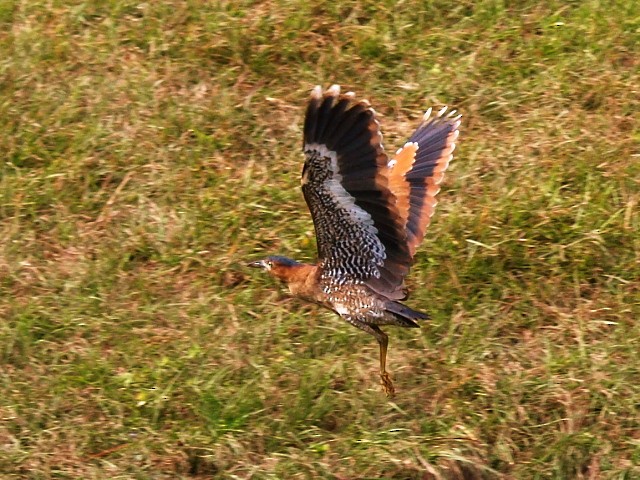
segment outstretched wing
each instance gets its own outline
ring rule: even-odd
[[[319,86],[314,89],[306,112],[303,147],[306,159],[302,176],[302,189],[314,221],[317,242],[323,274],[339,284],[352,281],[361,281],[380,293],[397,298],[404,296],[398,289],[408,271],[411,259],[405,226],[407,222],[397,209],[395,197],[388,185],[388,158],[381,143],[382,137],[374,111],[367,101],[355,101],[353,93],[340,94],[340,88],[334,85],[323,93]]]
[[[434,212],[437,202],[435,198],[440,189],[439,185],[452,158],[460,124],[460,115],[455,116],[455,110],[448,113],[446,106],[435,117],[431,117],[431,108],[424,116],[421,124],[405,145],[400,149],[389,163],[387,172],[389,188],[396,198],[397,207],[407,234],[406,239],[411,258],[415,255],[415,251],[422,240],[426,229]]]

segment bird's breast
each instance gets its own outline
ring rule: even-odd
[[[315,265],[309,265],[305,264],[298,268],[287,280],[287,284],[291,295],[313,301],[319,301],[318,295],[321,293],[321,287],[318,274],[318,267]]]
[[[384,301],[376,294],[369,289],[366,285],[360,284],[348,284],[326,289],[325,304],[330,308],[342,316],[353,316],[362,318],[375,317],[381,315],[384,309]]]

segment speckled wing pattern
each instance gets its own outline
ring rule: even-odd
[[[381,143],[382,139],[374,111],[366,100],[354,101],[354,93],[340,94],[339,87],[333,86],[323,93],[319,86],[314,89],[307,109],[304,128],[304,151],[306,159],[302,176],[302,189],[313,218],[323,276],[339,284],[366,282],[383,291],[392,291],[402,280],[410,259],[402,220],[395,205],[395,200],[387,185],[388,179],[380,173],[387,168],[388,160]]]
[[[317,86],[313,91],[306,111],[303,146],[305,161],[302,177],[302,189],[313,218],[323,276],[334,284],[363,283],[391,300],[404,298],[403,280],[409,270],[415,250],[422,238],[435,204],[434,196],[450,158],[459,120],[441,114],[434,119],[425,118],[410,140],[390,162],[384,151],[380,130],[374,111],[366,100],[356,101],[353,92],[341,94],[338,86],[334,85],[324,92]]]

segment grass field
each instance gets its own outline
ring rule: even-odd
[[[151,1],[2,0],[0,8],[0,479],[380,478],[401,479],[638,479],[640,472],[640,1],[575,1],[441,0],[420,2],[379,0]],[[440,204],[409,280],[411,306],[433,316],[420,331],[390,328],[389,366],[399,394],[390,402],[378,386],[376,341],[326,311],[288,298],[281,287],[244,265],[268,252],[312,262],[315,254],[313,227],[299,187],[301,130],[305,103],[312,86],[334,83],[369,99],[379,113],[388,150],[393,151],[410,135],[426,107],[448,105],[464,114],[458,148],[439,198]]]

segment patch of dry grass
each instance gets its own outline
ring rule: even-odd
[[[255,2],[26,2],[14,0],[0,6],[0,232],[0,471],[8,478],[386,478],[409,479],[508,478],[634,478],[640,474],[638,327],[640,265],[638,56],[640,7],[634,2],[461,2],[277,1]],[[312,225],[299,189],[301,122],[308,90],[316,84],[339,83],[370,99],[379,112],[389,150],[405,141],[426,106],[448,104],[465,114],[460,146],[440,197],[440,204],[410,279],[411,305],[433,315],[420,332],[391,330],[390,365],[400,394],[389,403],[376,384],[376,342],[323,311],[287,298],[276,285],[244,269],[243,262],[267,251],[309,260],[315,255]]]

